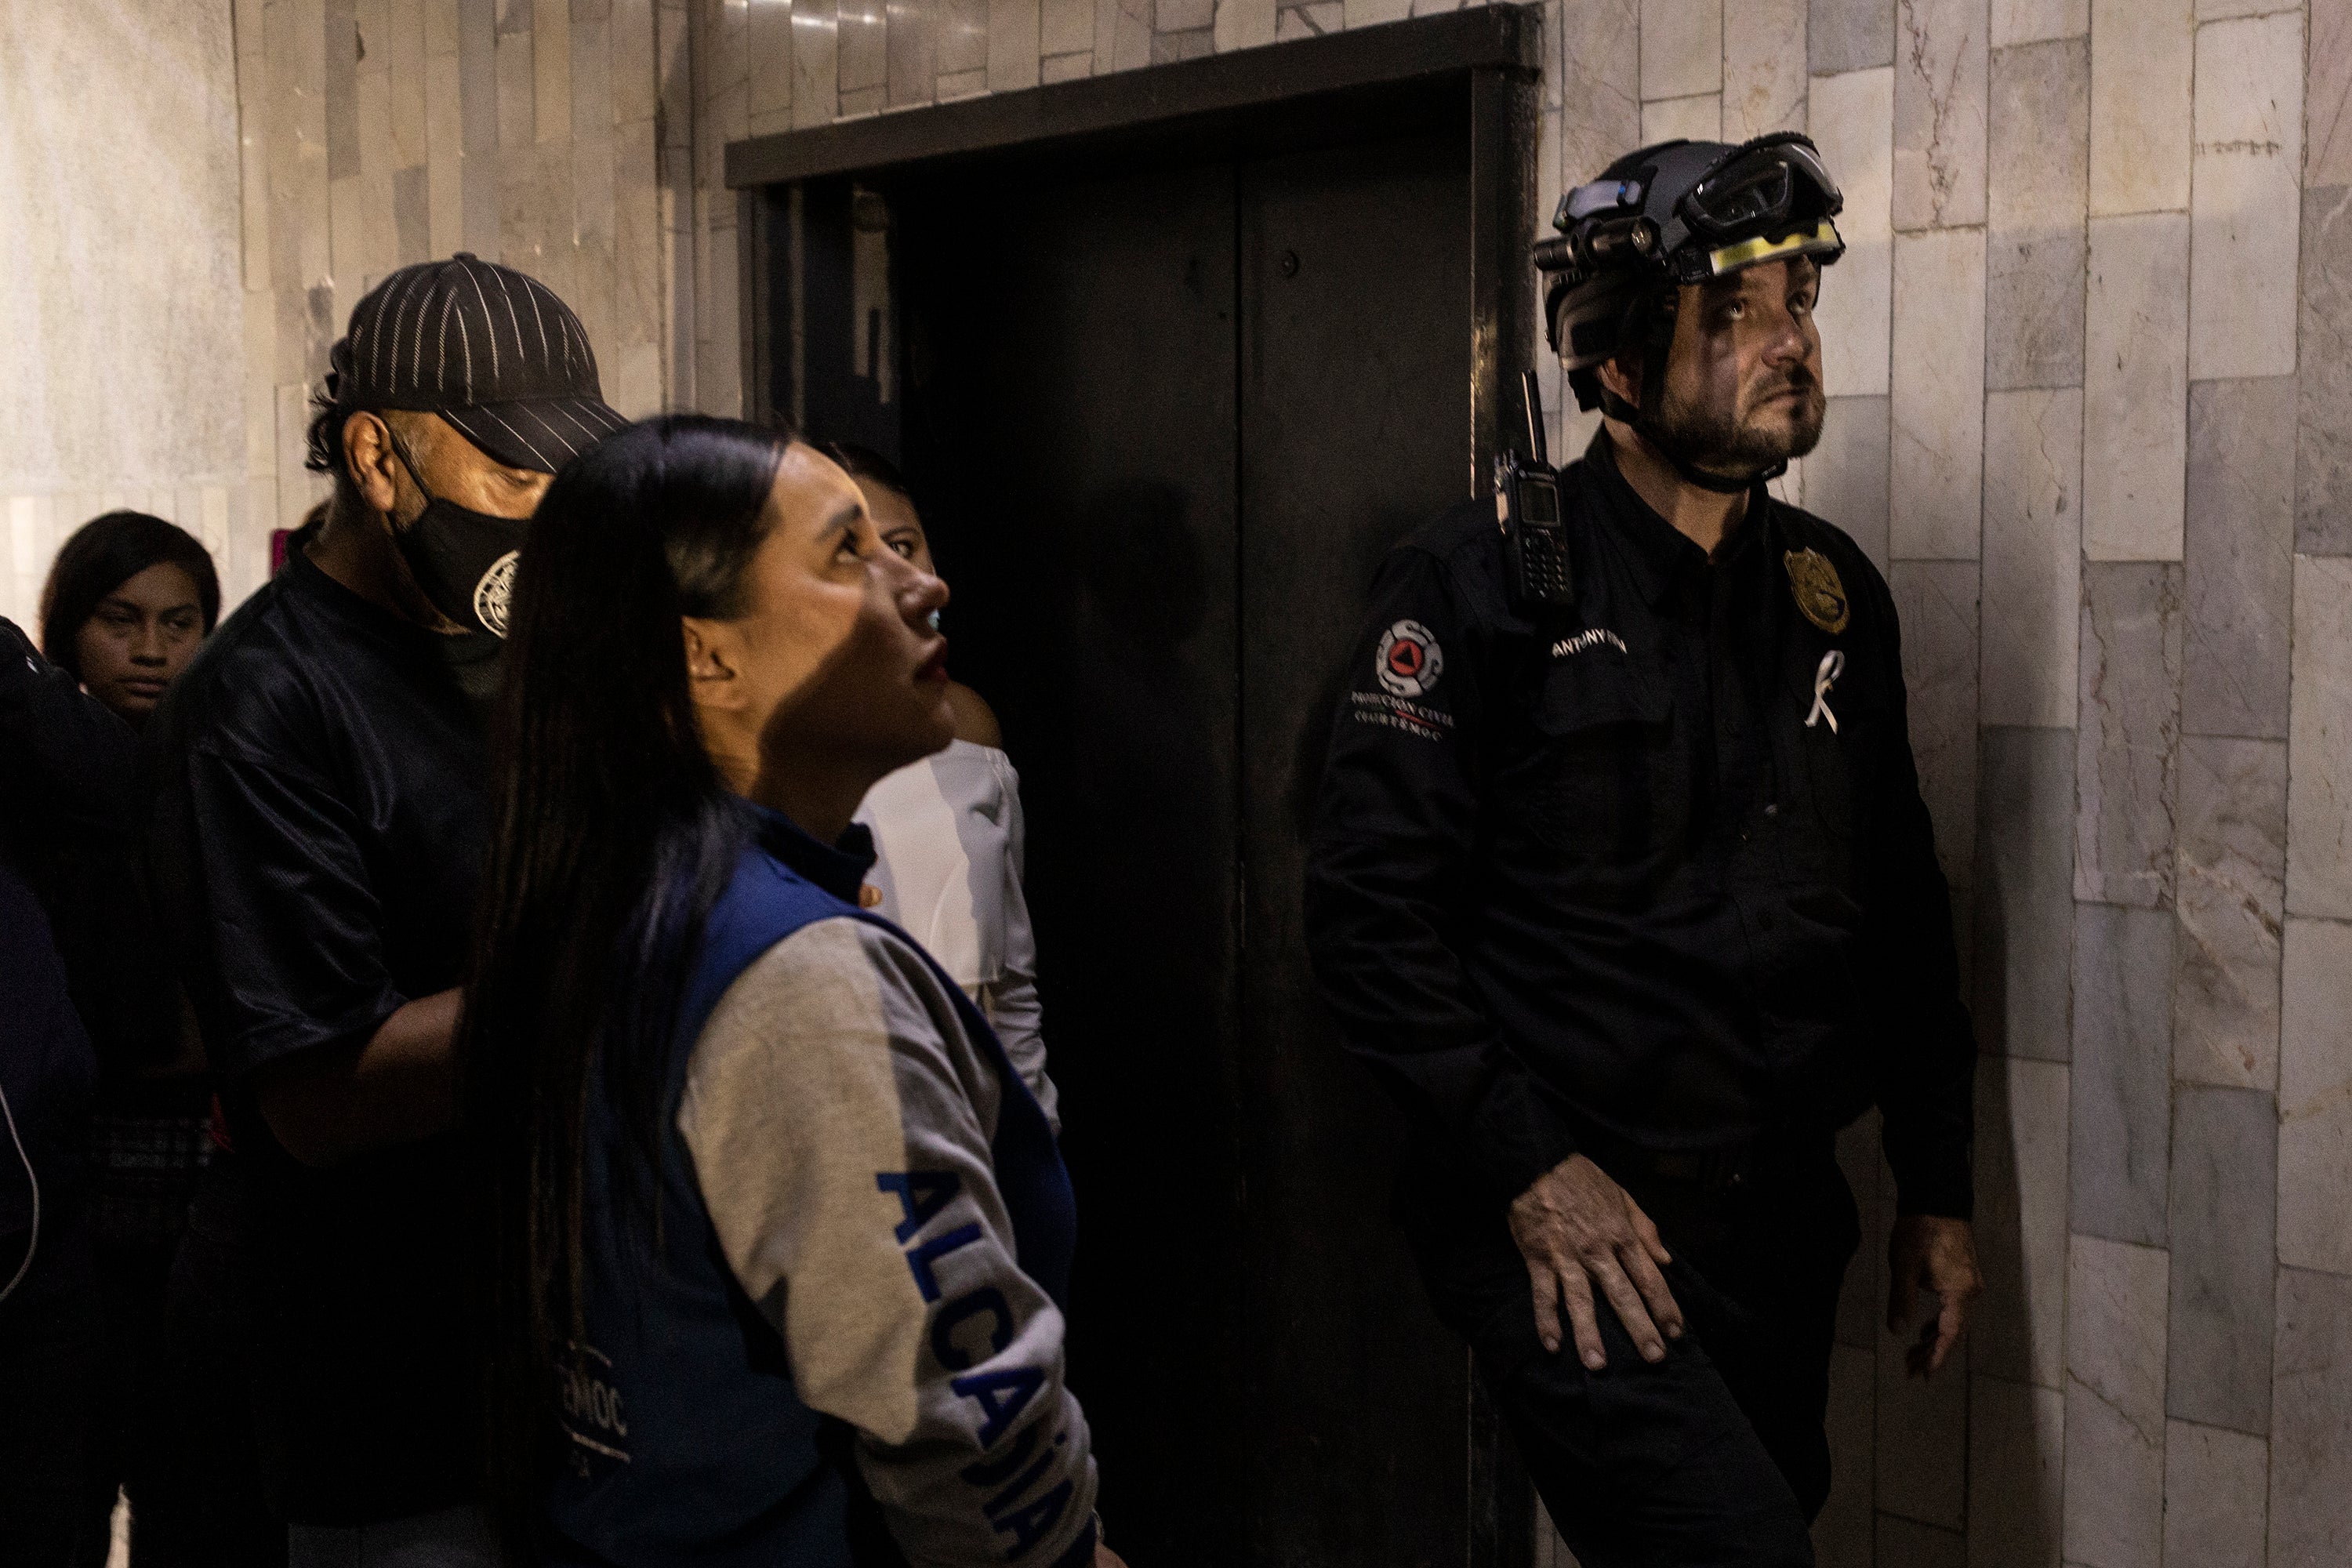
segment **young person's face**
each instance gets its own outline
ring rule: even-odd
[[[944,584],[887,545],[856,484],[833,462],[808,446],[794,442],[784,454],[767,507],[767,536],[745,574],[745,614],[732,621],[687,621],[688,664],[707,733],[722,768],[740,777],[744,750],[755,746],[761,772],[810,770],[875,779],[947,745],[954,734],[943,639],[928,620],[948,599]]]
[[[160,562],[132,575],[106,595],[77,634],[75,651],[84,687],[110,710],[136,724],[154,710],[170,681],[185,668],[203,637],[203,613],[197,583],[185,567]]]
[[[884,544],[922,573],[937,575],[937,570],[921,521],[910,499],[900,492],[871,479],[859,478],[855,481]]]

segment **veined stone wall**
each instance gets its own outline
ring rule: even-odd
[[[239,202],[228,0],[0,0],[0,249],[10,258],[10,286],[0,296],[0,337],[9,354],[0,398],[0,611],[35,634],[37,600],[57,545],[82,521],[124,505],[167,515],[204,539],[232,575],[247,504],[243,423],[235,398],[239,326],[236,273]]]
[[[1867,1124],[1844,1150],[1874,1228],[1841,1311],[1831,1421],[1840,1479],[1819,1534],[1826,1564],[1990,1568],[2352,1563],[2352,0],[1549,0],[1540,183],[1550,193],[1643,140],[1809,129],[1846,188],[1849,251],[1821,307],[1832,408],[1826,442],[1785,483],[1885,564],[1904,615],[1915,742],[1956,902],[1981,1039],[1980,1236],[1990,1287],[1962,1362],[1930,1386],[1907,1381],[1880,1320],[1888,1194]],[[722,147],[740,136],[1399,19],[1444,0],[236,0],[244,155],[245,512],[231,563],[316,493],[299,467],[304,396],[354,299],[391,267],[465,247],[537,272],[579,307],[622,411],[740,407],[734,199],[719,186]]]

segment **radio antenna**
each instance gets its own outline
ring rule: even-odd
[[[1536,370],[1530,369],[1522,372],[1523,397],[1526,410],[1530,456],[1536,465],[1549,468],[1549,463],[1545,426],[1539,385]]]

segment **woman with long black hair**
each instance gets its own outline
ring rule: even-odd
[[[856,906],[871,848],[851,816],[874,781],[950,740],[944,642],[928,624],[947,591],[882,543],[852,481],[813,447],[743,424],[680,415],[628,428],[570,464],[544,497],[520,559],[493,783],[493,843],[460,1046],[491,1202],[493,1468],[509,1553],[564,1563],[1024,1564],[1065,1568],[1117,1561],[1098,1547],[1088,1428],[1063,1378],[1062,1310],[1074,1226],[1069,1186],[1045,1118],[974,1006],[907,936]]]

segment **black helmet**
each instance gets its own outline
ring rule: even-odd
[[[1656,308],[1677,285],[1703,282],[1769,260],[1808,255],[1825,267],[1844,252],[1833,221],[1843,201],[1812,142],[1800,132],[1776,132],[1738,145],[1678,140],[1644,148],[1613,162],[1599,179],[1565,194],[1553,222],[1559,234],[1534,246],[1534,262],[1547,279],[1545,302],[1549,336],[1587,410],[1605,401],[1591,370],[1618,353],[1664,318]]]

